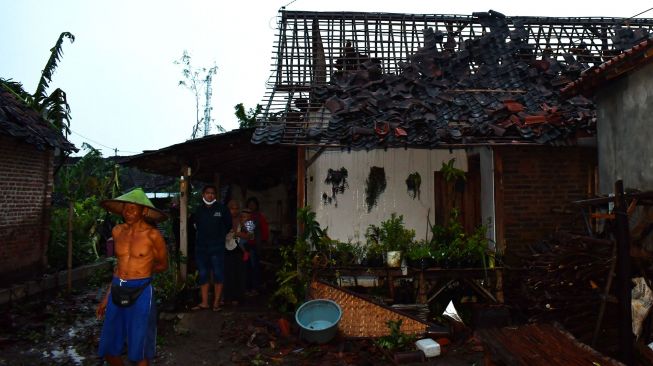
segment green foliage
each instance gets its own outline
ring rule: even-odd
[[[175,300],[180,293],[187,288],[192,288],[196,285],[198,273],[189,274],[184,281],[180,275],[180,265],[187,262],[187,257],[183,256],[178,252],[169,252],[168,259],[168,267],[166,271],[155,274],[153,281],[153,287],[156,293],[156,298],[158,303],[168,303]]]
[[[395,321],[389,320],[385,323],[390,330],[390,334],[379,338],[376,342],[377,346],[393,351],[402,351],[412,349],[416,340],[416,336],[406,334],[401,331],[401,327],[403,320],[401,319]]]
[[[59,195],[69,202],[73,202],[73,267],[94,262],[98,259],[97,249],[100,237],[98,229],[103,220],[107,215],[105,210],[98,205],[101,200],[113,197],[118,193],[116,184],[119,173],[118,167],[103,159],[101,153],[89,145],[84,144],[83,148],[88,150],[87,154],[74,165],[65,167],[59,170],[54,189],[55,194]],[[54,207],[52,211],[50,229],[50,240],[47,253],[49,265],[56,270],[64,269],[67,264],[68,221],[69,211],[68,205]]]
[[[486,255],[488,250],[487,227],[483,225],[479,226],[471,233],[466,233],[459,219],[459,210],[453,209],[448,222],[445,226],[435,225],[431,227],[432,239],[432,247],[434,251],[436,260],[442,262],[446,261],[462,263],[460,262],[467,262],[471,265],[476,265],[482,263],[486,267]]]
[[[355,264],[359,262],[364,255],[364,248],[359,244],[355,244],[348,242],[332,241],[330,252],[330,257],[334,260],[336,265],[341,265],[345,266]]]
[[[277,281],[278,287],[271,299],[272,305],[282,312],[294,311],[306,297],[306,291],[313,272],[313,260],[319,252],[323,255],[328,252],[331,241],[326,234],[326,229],[323,230],[315,219],[316,215],[308,206],[298,210],[297,216],[299,223],[303,230],[293,247],[281,247],[282,266],[277,273]]]
[[[73,246],[73,267],[95,262],[99,257],[96,249],[99,241],[100,237],[97,231],[100,219],[105,215],[105,211],[99,205],[99,199],[95,196],[73,202],[73,224],[72,228]],[[67,233],[69,212],[68,207],[57,207],[53,209],[51,219],[51,235],[47,253],[49,266],[56,270],[61,270],[67,267],[67,259],[68,235]]]
[[[326,237],[326,231],[321,228],[319,223],[316,220],[316,213],[311,210],[310,206],[306,206],[306,207],[298,209],[297,215],[299,222],[303,229],[299,239],[307,244],[314,250],[320,252],[326,252],[329,246],[325,246],[324,238]]]
[[[418,259],[428,258],[432,257],[432,252],[429,244],[424,241],[416,242],[408,246],[406,253],[407,258],[411,260],[420,260]]]
[[[308,248],[300,247],[299,241],[292,247],[284,247],[280,248],[282,261],[282,265],[276,276],[278,287],[271,298],[271,304],[277,309],[282,312],[293,312],[299,305],[299,300],[305,298],[306,290],[306,282],[300,274],[299,267],[304,267],[307,265],[304,261],[304,256]],[[298,250],[304,254],[293,253],[293,249]]]
[[[62,32],[59,37],[54,47],[50,49],[51,54],[42,71],[35,93],[31,95],[24,90],[22,84],[9,80],[0,78],[0,86],[11,92],[31,108],[35,110],[56,129],[66,136],[70,133],[70,107],[67,101],[66,93],[62,90],[58,88],[48,95],[46,91],[52,79],[52,76],[58,65],[57,64],[63,52],[63,42],[67,37],[72,44],[75,39],[74,35],[68,32]]]
[[[118,188],[119,166],[107,160],[103,159],[101,152],[85,143],[81,147],[88,151],[86,155],[80,159],[77,163],[71,166],[62,168],[58,173],[56,185],[54,190],[65,198],[74,200],[81,199],[91,196],[97,196],[104,199],[119,193]]]
[[[234,106],[235,111],[234,113],[239,123],[239,128],[243,129],[256,127],[257,120],[256,119],[257,115],[261,113],[262,107],[260,104],[257,104],[255,108],[249,108],[246,113],[243,103],[240,103]]]
[[[460,179],[461,180],[466,181],[466,176],[464,171],[454,167],[455,159],[456,158],[452,158],[446,163],[443,162],[440,172],[443,174],[445,181],[450,182],[455,182]]]
[[[391,218],[382,222],[378,231],[379,235],[379,240],[386,251],[405,251],[413,241],[415,235],[415,231],[411,229],[405,229],[403,221],[403,215],[396,216],[396,213],[392,213]]]

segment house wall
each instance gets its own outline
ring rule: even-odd
[[[509,262],[513,261],[515,253],[544,238],[558,229],[583,231],[584,227],[580,213],[570,202],[588,198],[594,185],[593,177],[596,165],[596,154],[594,148],[539,146],[527,146],[523,147],[513,147],[495,148],[495,152],[501,160],[502,166],[499,179],[501,183],[498,194],[501,198],[497,202],[498,212],[502,212],[503,237],[498,246],[504,250]]]
[[[452,158],[456,158],[455,167],[467,171],[467,153],[463,150],[389,149],[377,149],[369,151],[354,151],[328,150],[323,152],[311,166],[307,168],[307,203],[316,213],[316,218],[323,228],[328,227],[329,236],[340,241],[365,242],[365,231],[370,224],[378,225],[382,221],[387,219],[394,213],[403,215],[406,226],[416,231],[416,239],[425,239],[428,230],[427,215],[430,211],[430,220],[433,224],[434,196],[433,180],[435,171],[439,171],[443,162],[447,162]],[[372,166],[384,167],[387,181],[386,190],[380,197],[377,205],[369,213],[365,199],[366,181]],[[324,183],[329,169],[338,170],[343,167],[348,171],[348,186],[343,194],[336,195],[337,203],[325,204],[322,198],[323,193],[331,194],[331,186]],[[420,173],[422,183],[420,199],[412,199],[408,194],[405,181],[408,175],[416,171]],[[309,151],[308,159],[313,155],[316,151]]]
[[[651,126],[653,119],[653,90],[650,86],[653,81],[653,64],[649,64],[638,70],[633,71],[624,77],[603,87],[597,95],[597,124],[599,167],[599,189],[602,194],[614,193],[614,182],[619,179],[623,179],[624,187],[645,190],[653,190],[653,133]]]
[[[27,275],[36,270],[42,269],[46,263],[46,253],[49,234],[50,207],[52,190],[53,160],[53,155],[51,151],[39,151],[33,146],[10,138],[4,135],[0,135],[0,279],[14,279]]]

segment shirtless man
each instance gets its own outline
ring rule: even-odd
[[[166,245],[163,238],[158,230],[145,221],[145,217],[155,222],[167,219],[165,214],[154,207],[141,188],[136,189],[115,199],[102,201],[101,205],[108,211],[122,215],[124,223],[114,227],[112,233],[115,243],[117,262],[110,288],[96,310],[97,319],[105,318],[100,339],[99,355],[104,357],[110,365],[123,365],[121,355],[127,343],[128,359],[138,365],[149,365],[149,360],[154,358],[156,343],[156,311],[151,282],[153,273],[164,272],[168,266]]]

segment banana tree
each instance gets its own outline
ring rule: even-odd
[[[48,94],[47,90],[52,80],[52,76],[57,67],[63,52],[63,44],[66,38],[72,43],[75,39],[74,35],[69,32],[62,32],[59,37],[54,47],[50,49],[50,56],[43,70],[35,92],[32,95],[25,91],[22,84],[13,80],[0,78],[0,86],[13,94],[22,101],[36,111],[55,128],[67,137],[70,132],[70,107],[67,101],[66,93],[62,89],[58,88]]]

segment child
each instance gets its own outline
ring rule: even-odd
[[[251,218],[251,209],[242,209],[240,217],[240,231],[236,235],[239,239],[238,244],[242,251],[244,252],[243,257],[244,262],[248,261],[249,257],[248,247],[247,245],[250,240],[254,239],[255,233],[255,222]]]

